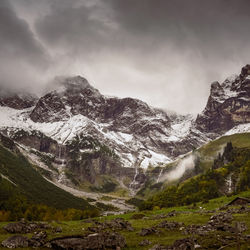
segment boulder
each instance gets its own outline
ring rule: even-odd
[[[15,223],[10,223],[4,226],[3,229],[9,233],[27,233],[27,229],[26,224],[19,222]]]
[[[152,244],[152,242],[147,239],[142,240],[139,244],[139,246],[146,246]]]
[[[171,221],[173,222],[163,221],[156,226],[159,228],[163,228],[167,230],[177,230],[181,228],[182,227],[184,227],[184,223],[177,222]]]
[[[225,223],[231,223],[233,219],[232,215],[230,213],[226,212],[222,212],[217,214],[216,214],[210,217],[209,225],[210,224]]]
[[[153,246],[150,250],[192,250],[197,248],[201,248],[201,246],[195,243],[195,240],[191,238],[183,238],[185,239],[180,239],[175,241],[171,246],[167,245],[163,245],[157,244]]]
[[[151,248],[148,250],[166,250],[171,249],[166,246],[160,244],[156,244]]]
[[[43,246],[46,242],[47,236],[47,232],[45,231],[41,231],[39,232],[35,232],[34,234],[29,241],[29,246],[35,247],[39,247]]]
[[[7,239],[3,241],[1,245],[4,247],[8,248],[27,247],[29,246],[29,239],[26,237],[19,235],[14,235],[16,236],[12,236]]]
[[[42,229],[49,229],[50,227],[47,223],[43,223],[27,222],[23,220],[22,221],[14,223],[10,223],[3,227],[3,229],[9,233],[18,234],[22,234],[34,232],[34,231]]]
[[[122,218],[117,218],[115,219],[110,221],[106,221],[102,223],[100,222],[94,222],[93,226],[87,228],[91,232],[101,232],[104,230],[109,229],[114,231],[119,230],[125,230],[132,231],[134,230],[130,223]]]
[[[180,239],[175,241],[173,245],[172,244],[171,249],[176,250],[188,250],[195,249],[195,247],[198,248],[197,246],[201,247],[199,245],[195,244],[195,243],[194,239],[190,238],[183,238],[185,239]]]
[[[104,232],[102,233],[96,233],[85,236],[70,236],[58,238],[51,240],[49,245],[48,246],[54,249],[66,250],[71,249],[69,250],[91,249],[116,249],[123,248],[126,244],[124,237],[117,233],[114,233]]]
[[[152,217],[152,219],[156,220],[161,219],[162,219],[175,216],[178,214],[175,210],[172,211],[166,214],[159,214]]]
[[[130,218],[131,219],[135,219],[135,220],[144,218],[145,216],[145,214],[139,213],[135,213],[137,214],[133,214]]]
[[[210,232],[215,230],[214,229],[211,225],[203,225],[191,224],[193,225],[188,225],[184,230],[184,234],[192,234],[205,235]]]
[[[55,227],[55,229],[54,227],[52,231],[55,233],[61,233],[62,232],[62,228],[60,227]]]
[[[161,232],[156,228],[158,227],[152,227],[150,228],[142,228],[140,232],[139,233],[140,236],[144,236],[154,234],[158,234]]]

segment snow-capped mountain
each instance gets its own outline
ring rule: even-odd
[[[215,133],[215,137],[226,132],[227,131],[240,124],[246,123],[250,123],[250,65],[246,65],[246,66],[242,68],[240,76],[235,75],[227,79],[221,84],[217,82],[212,83],[210,95],[206,106],[203,112],[197,117],[196,122],[196,127],[201,131],[207,133]]]
[[[199,144],[195,139],[187,145],[183,145],[183,140],[187,140],[193,121],[193,117],[189,116],[179,116],[175,119],[170,119],[166,112],[151,107],[142,101],[130,98],[124,98],[106,97],[100,94],[98,90],[94,89],[84,78],[79,76],[63,79],[61,78],[57,89],[40,98],[34,108],[20,110],[5,108],[1,108],[3,119],[0,126],[9,130],[22,129],[30,131],[37,130],[61,144],[65,144],[79,134],[90,135],[111,148],[119,155],[124,166],[129,167],[140,166],[146,168],[149,164],[155,165],[168,162],[179,154],[185,153]]]
[[[57,78],[55,89],[49,92],[38,100],[29,96],[13,95],[0,95],[0,130],[22,144],[38,150],[52,154],[56,157],[55,161],[59,162],[64,168],[71,165],[71,170],[79,175],[84,175],[82,170],[75,168],[72,162],[73,158],[83,160],[83,155],[94,150],[95,154],[87,165],[96,167],[88,168],[88,179],[93,180],[94,173],[114,173],[118,175],[124,174],[132,176],[135,170],[134,183],[138,179],[145,180],[138,169],[167,163],[212,139],[225,133],[236,133],[241,130],[250,131],[250,65],[246,65],[242,70],[240,75],[226,79],[222,84],[216,82],[211,84],[211,92],[206,106],[203,112],[196,117],[189,115],[173,115],[162,110],[151,107],[144,102],[131,98],[120,98],[103,96],[99,91],[89,84],[87,80],[80,76],[64,78]],[[109,160],[115,155],[120,160],[115,162]],[[74,157],[72,151],[77,143],[77,152],[74,151]],[[80,164],[82,168],[86,168],[86,162]],[[124,173],[123,166],[128,168]],[[62,174],[59,179],[64,179]],[[84,144],[78,141],[84,140]],[[95,159],[99,159],[98,164]]]
[[[18,94],[13,92],[5,89],[0,89],[0,106],[4,106],[20,110],[25,109],[31,107],[35,105],[38,99],[39,98],[34,95],[32,95],[28,93],[18,93]]]

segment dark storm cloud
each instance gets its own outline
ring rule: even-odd
[[[29,85],[34,83],[35,77],[31,75],[31,70],[37,71],[37,69],[41,70],[47,67],[48,63],[47,57],[45,52],[39,42],[35,39],[33,34],[29,27],[28,23],[18,17],[13,9],[12,5],[6,0],[1,0],[0,3],[0,77],[1,75],[0,83],[4,85],[15,85],[16,88],[18,84]]]
[[[211,1],[195,0],[191,0],[187,1],[179,0],[172,1],[160,0],[155,1],[151,0],[117,0],[95,1],[95,4],[87,6],[84,3],[88,1],[63,1],[52,1],[51,7],[51,11],[48,15],[37,21],[37,29],[40,35],[48,42],[52,45],[67,45],[84,49],[95,49],[100,50],[104,49],[108,46],[112,48],[122,48],[135,49],[145,53],[144,49],[148,47],[149,53],[156,48],[168,45],[168,43],[177,50],[193,50],[195,47],[202,53],[209,56],[212,50],[216,50],[222,52],[230,52],[235,46],[235,42],[239,45],[245,46],[248,42],[249,34],[248,29],[250,18],[249,12],[250,5],[248,0],[215,0]]]
[[[24,18],[27,23],[12,12],[13,19],[26,30],[14,44],[13,47],[20,48],[20,57],[24,57],[26,61],[38,60],[34,65],[43,65],[45,54],[39,43],[43,44],[50,56],[50,60],[53,65],[46,73],[46,77],[58,74],[83,74],[98,88],[104,93],[122,96],[130,96],[140,98],[154,105],[164,108],[174,109],[181,112],[198,112],[204,107],[208,95],[210,82],[216,80],[222,80],[227,76],[238,72],[244,64],[249,63],[250,53],[250,34],[249,30],[250,16],[250,4],[248,0],[173,0],[59,0],[11,0],[19,16]],[[33,49],[26,51],[26,45],[30,43]],[[25,42],[29,37],[29,41]]]
[[[39,34],[46,42],[53,46],[58,47],[65,46],[68,50],[70,49],[74,50],[80,47],[85,48],[86,46],[95,48],[98,36],[98,32],[103,28],[102,22],[98,22],[94,20],[89,20],[89,16],[88,9],[84,6],[74,7],[68,4],[63,1],[59,6],[55,5],[51,6],[52,8],[51,13],[45,17],[37,21],[36,27]]]
[[[122,1],[110,0],[115,13],[116,20],[125,31],[138,42],[138,47],[150,44],[148,48],[153,50],[170,46],[174,53],[178,54],[183,53],[189,53],[191,57],[195,56],[194,60],[204,61],[208,68],[213,67],[213,61],[216,65],[215,59],[234,61],[238,58],[245,60],[249,60],[249,43],[250,33],[248,32],[250,20],[250,4],[248,0],[214,0],[210,1],[198,0],[191,0],[187,1],[179,0],[172,1],[160,0],[154,1],[150,0],[136,1],[132,0]]]

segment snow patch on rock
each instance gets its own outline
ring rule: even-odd
[[[241,133],[249,133],[250,131],[250,123],[246,123],[248,124],[241,124],[237,126],[236,126],[230,130],[225,133],[225,135],[229,135]]]

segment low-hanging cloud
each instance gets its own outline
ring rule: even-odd
[[[174,181],[179,179],[184,175],[186,171],[191,170],[195,168],[195,163],[197,159],[197,155],[196,154],[192,154],[180,160],[176,167],[169,172],[164,174],[159,178],[159,182],[170,181]]]
[[[4,56],[0,58],[0,64],[1,82],[13,82],[13,86],[16,84],[34,86],[38,90],[44,87],[44,83],[54,76],[62,74],[75,75],[79,74],[85,77],[104,94],[135,97],[146,101],[151,105],[184,113],[190,112],[195,113],[200,111],[205,105],[209,91],[210,83],[215,80],[221,81],[230,74],[239,72],[244,64],[249,63],[250,51],[248,25],[250,21],[250,6],[248,0],[216,0],[208,1],[192,0],[188,1],[182,0],[146,0],[142,1],[126,0],[45,0],[41,1],[27,0],[1,0],[0,7],[3,12],[0,25],[5,26],[0,31],[1,38],[0,51]],[[15,68],[15,77],[9,72],[9,68]]]

